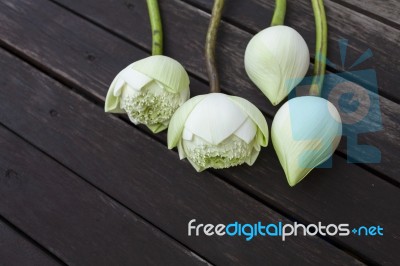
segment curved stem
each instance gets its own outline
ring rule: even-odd
[[[314,71],[314,75],[312,83],[309,94],[311,95],[320,96],[323,85],[326,66],[327,50],[327,22],[324,7],[323,0],[311,0],[314,14],[315,18],[316,32],[316,47],[315,56]]]
[[[147,0],[147,4],[150,21],[152,33],[152,55],[161,55],[163,52],[163,39],[162,26],[160,14],[159,10],[158,1],[156,0]]]
[[[284,24],[285,15],[286,11],[286,0],[276,0],[275,5],[275,7],[272,20],[271,22],[271,26],[282,25]]]
[[[221,19],[222,11],[224,4],[224,0],[215,0],[213,6],[211,18],[206,38],[205,49],[206,66],[208,74],[210,85],[210,92],[220,92],[218,75],[216,67],[215,56],[215,47],[218,28]]]

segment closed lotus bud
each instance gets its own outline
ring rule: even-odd
[[[105,104],[105,112],[126,113],[131,121],[135,124],[144,124],[155,133],[159,132],[167,128],[171,117],[174,113],[185,101],[189,99],[189,77],[182,65],[175,60],[166,56],[156,55],[135,62],[124,69],[115,77],[108,91]]]
[[[202,171],[208,168],[214,168],[219,169],[239,165],[245,163],[252,165],[255,161],[260,151],[261,146],[265,147],[268,143],[268,127],[265,119],[261,112],[250,102],[240,97],[230,96],[220,93],[212,93],[204,95],[196,96],[184,103],[175,113],[172,118],[168,131],[168,149],[178,146],[180,159],[187,158],[197,171]]]
[[[299,33],[295,30],[287,26],[278,25],[270,27],[263,30],[256,34],[249,42],[245,52],[245,69],[249,77],[255,84],[266,96],[270,100],[273,105],[278,105],[304,77],[309,67],[309,52],[307,44]]]
[[[337,110],[333,104],[323,98],[312,96],[305,96],[291,99],[282,106],[275,116],[272,125],[271,136],[274,147],[287,178],[289,185],[293,186],[300,182],[311,170],[327,160],[331,156],[338,145],[342,134],[342,125],[340,116]]]

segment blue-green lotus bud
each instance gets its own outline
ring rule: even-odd
[[[255,161],[260,151],[261,146],[266,147],[268,143],[268,127],[265,119],[261,112],[250,102],[240,97],[230,96],[220,93],[212,93],[204,95],[196,96],[186,102],[176,111],[171,120],[168,132],[168,149],[178,146],[180,159],[187,158],[197,171],[202,171],[208,168],[214,168],[219,169],[239,165],[245,163],[252,165]]]
[[[189,78],[187,73],[181,64],[175,60],[166,56],[156,55],[135,62],[124,69],[115,77],[108,91],[105,104],[105,112],[126,113],[131,121],[135,124],[144,124],[155,133],[159,132],[167,128],[170,120],[173,114],[190,96],[189,87]]]
[[[245,52],[245,69],[249,77],[255,84],[266,96],[270,100],[273,105],[278,105],[304,77],[309,67],[309,50],[307,44],[299,33],[295,29],[282,25],[269,27],[256,34],[249,42]]]
[[[280,108],[275,116],[272,124],[271,135],[273,145],[286,175],[289,185],[293,186],[300,182],[312,169],[329,159],[339,144],[342,132],[342,125],[340,116],[337,110],[333,104],[323,98],[312,96],[304,96],[291,99]]]

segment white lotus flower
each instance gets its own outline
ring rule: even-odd
[[[187,158],[197,171],[202,171],[208,168],[214,168],[219,169],[239,165],[245,163],[252,165],[255,161],[260,151],[260,146],[266,147],[268,143],[268,127],[265,119],[261,112],[250,102],[240,97],[230,96],[220,93],[212,93],[204,95],[196,96],[186,102],[176,111],[171,120],[168,132],[168,149],[178,146],[180,159]]]
[[[189,78],[187,73],[181,64],[175,60],[166,56],[156,55],[135,62],[128,66],[117,75],[113,81],[108,91],[105,104],[105,112],[126,113],[134,124],[144,124],[155,133],[159,132],[167,128],[170,120],[173,114],[189,97]]]
[[[339,144],[342,132],[342,125],[340,116],[337,110],[333,104],[323,98],[312,96],[304,96],[291,99],[280,108],[274,118],[272,125],[271,136],[274,147],[287,178],[289,185],[293,186],[300,182],[310,171],[328,159],[333,153]]]
[[[256,34],[249,42],[245,52],[245,69],[249,77],[255,84],[266,96],[270,100],[273,105],[278,105],[304,77],[309,67],[309,50],[307,44],[299,33],[295,30],[287,26],[278,25],[270,27],[263,30]]]

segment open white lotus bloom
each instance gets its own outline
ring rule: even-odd
[[[250,102],[240,97],[230,96],[220,93],[211,93],[204,95],[196,96],[186,102],[176,111],[171,120],[168,132],[168,149],[178,146],[180,159],[187,158],[194,168],[199,172],[209,168],[221,169],[246,163],[251,166],[258,156],[261,146],[266,147],[268,143],[268,126],[264,117],[260,111]]]
[[[187,73],[181,64],[175,60],[169,57],[160,55],[155,55],[140,60],[133,63],[121,71],[114,79],[108,91],[105,103],[105,112],[126,113],[134,124],[145,124],[152,132],[157,133],[167,128],[171,117],[178,108],[190,97],[189,84],[189,78]]]
[[[291,27],[279,25],[270,27],[263,30],[258,33],[251,39],[246,48],[244,61],[245,65],[245,69],[249,77],[255,84],[266,96],[270,100],[273,105],[278,105],[304,77],[309,67],[309,50],[305,41],[299,33]]]
[[[289,185],[293,186],[300,182],[312,169],[329,159],[339,144],[342,133],[342,124],[340,116],[335,106],[331,103],[323,98],[312,96],[304,96],[291,99],[280,108],[274,118],[272,125],[271,136],[274,147],[287,178]]]

